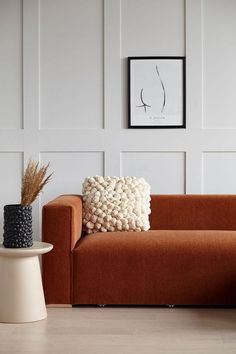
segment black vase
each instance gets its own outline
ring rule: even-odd
[[[3,241],[3,245],[7,248],[20,248],[31,247],[33,244],[32,218],[32,206],[24,206],[17,204],[13,204],[11,205],[4,205],[4,226]]]

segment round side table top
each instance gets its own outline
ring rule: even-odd
[[[52,250],[53,249],[53,245],[49,243],[34,241],[33,246],[25,248],[5,248],[2,243],[1,245],[0,243],[0,256],[11,257],[30,257],[46,253]]]

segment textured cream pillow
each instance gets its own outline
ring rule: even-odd
[[[150,206],[150,186],[143,178],[129,177],[109,177],[95,176],[86,178],[83,184],[83,222],[84,230],[89,234],[98,232],[117,231],[147,231],[150,227],[148,215],[151,213]]]

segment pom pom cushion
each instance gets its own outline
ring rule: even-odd
[[[108,177],[97,176],[86,178],[83,184],[83,222],[84,230],[89,234],[98,232],[117,231],[147,231],[150,227],[148,214],[150,214],[150,186],[143,178],[129,177]]]

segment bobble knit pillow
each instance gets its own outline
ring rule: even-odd
[[[150,186],[143,178],[129,177],[108,177],[96,176],[86,178],[83,184],[83,222],[84,230],[89,234],[98,232],[117,231],[147,231],[150,227],[148,215],[151,213],[150,206]]]

